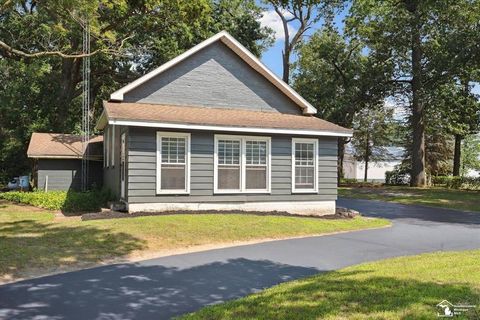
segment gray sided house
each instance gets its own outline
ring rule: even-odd
[[[104,101],[104,110],[95,128],[104,132],[104,185],[116,194],[130,212],[174,210],[232,210],[289,211],[295,213],[333,214],[337,197],[337,138],[351,136],[352,131],[315,117],[317,110],[269,70],[254,56],[226,32],[221,32],[112,94],[109,101]]]
[[[29,145],[27,153],[28,157],[32,159],[33,163],[33,183],[34,187],[40,190],[81,190],[81,175],[83,151],[82,137],[77,135],[53,133],[33,133]],[[101,187],[103,175],[102,161],[103,137],[98,136],[91,138],[87,147],[87,151],[89,163],[89,180],[90,187],[96,186]]]

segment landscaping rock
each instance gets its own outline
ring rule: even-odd
[[[336,210],[336,215],[346,218],[353,218],[360,215],[360,213],[359,212],[355,210],[342,207],[337,207]]]

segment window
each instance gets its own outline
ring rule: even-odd
[[[318,190],[317,176],[318,160],[318,140],[314,139],[300,139],[294,138],[292,141],[292,192],[317,192]]]
[[[157,132],[157,193],[167,193],[174,194],[189,193],[189,176],[190,154],[190,134],[186,133],[161,132]]]
[[[219,136],[218,134],[215,138],[215,193],[261,193],[270,191],[270,138],[266,137]]]

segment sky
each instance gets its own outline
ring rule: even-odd
[[[263,17],[259,20],[262,26],[269,26],[275,33],[275,40],[274,45],[264,52],[261,58],[262,61],[266,66],[280,77],[282,76],[282,51],[284,44],[284,35],[282,22],[273,8],[269,9],[267,8],[263,13]],[[334,21],[335,25],[342,31],[344,25],[343,21],[348,10],[348,7],[337,15]],[[305,33],[305,37],[307,38],[313,33],[321,27],[322,21],[317,22],[313,27]],[[289,25],[290,35],[297,31],[297,25]],[[297,58],[292,55],[292,62]]]

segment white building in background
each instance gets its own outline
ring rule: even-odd
[[[405,149],[402,147],[386,147],[388,155],[384,161],[374,161],[369,163],[367,177],[369,182],[385,182],[385,172],[393,170],[395,166],[401,163]],[[353,147],[351,144],[347,144],[343,164],[344,178],[349,179],[355,179],[363,182],[365,171],[365,163],[361,161],[357,161],[353,156]]]

